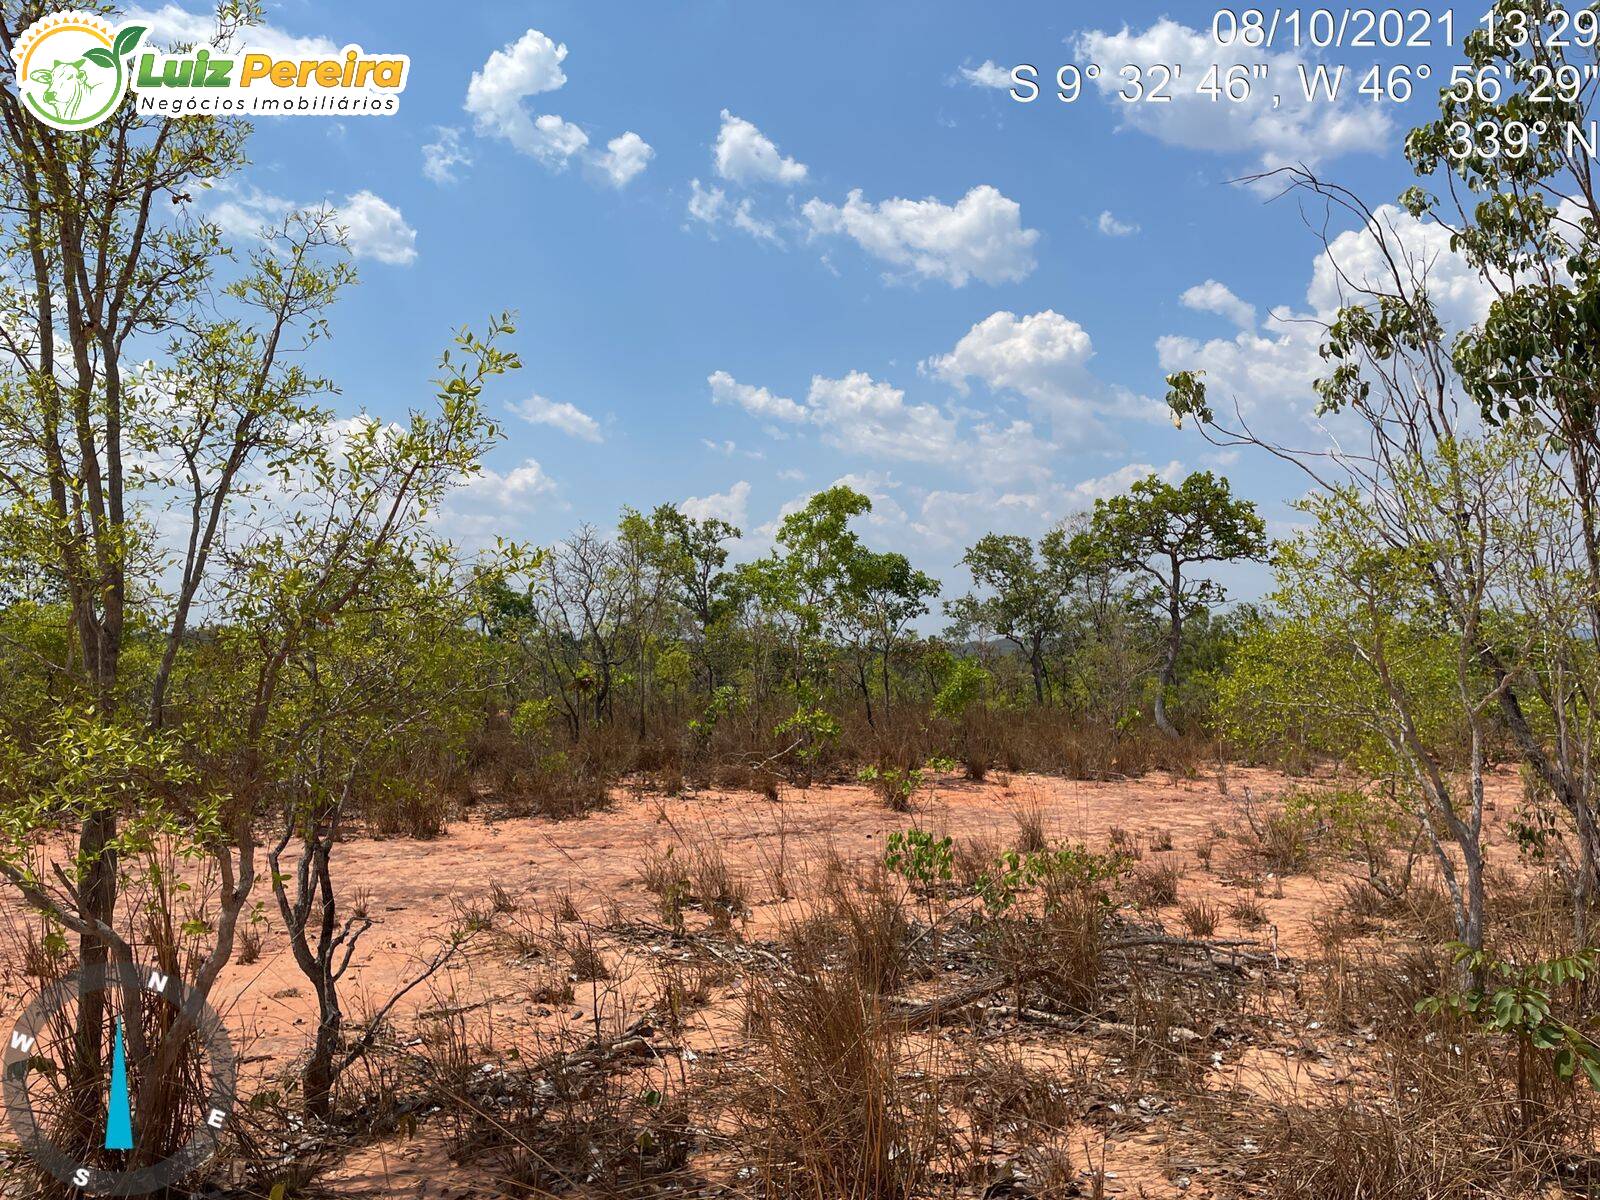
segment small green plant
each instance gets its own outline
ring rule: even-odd
[[[1565,1082],[1581,1069],[1596,1089],[1600,1091],[1600,1047],[1586,1034],[1554,1015],[1553,996],[1560,987],[1579,985],[1600,971],[1600,949],[1587,949],[1523,966],[1458,944],[1454,948],[1455,962],[1484,984],[1461,992],[1423,998],[1414,1006],[1419,1013],[1454,1014],[1474,1022],[1484,1031],[1513,1038],[1516,1044],[1518,1098],[1525,1107],[1530,1103],[1535,1056],[1547,1054],[1556,1077]]]
[[[912,798],[925,784],[925,775],[921,769],[870,765],[859,770],[857,777],[859,781],[870,786],[892,811],[905,812],[910,811]]]
[[[959,718],[981,699],[990,681],[990,673],[971,658],[952,658],[932,705],[934,713],[939,717],[952,720]]]
[[[1042,885],[1068,889],[1077,888],[1097,891],[1102,903],[1110,904],[1109,895],[1101,885],[1123,873],[1126,868],[1126,859],[1119,853],[1098,854],[1078,844],[1024,854],[1014,849],[1002,854],[995,868],[979,877],[977,884],[977,894],[991,913],[997,914],[1011,908],[1020,894],[1034,887]]]
[[[936,839],[928,831],[914,829],[909,831],[892,833],[888,837],[884,864],[887,869],[902,876],[913,885],[927,887],[939,882],[949,882],[953,876],[953,839],[948,836]]]
[[[697,749],[704,749],[722,718],[734,709],[738,701],[738,690],[731,685],[721,685],[715,688],[701,716],[688,722],[688,729]]]
[[[778,736],[795,738],[792,749],[798,759],[806,763],[815,762],[840,735],[841,728],[837,720],[825,710],[801,697],[793,714],[778,725],[775,731]]]

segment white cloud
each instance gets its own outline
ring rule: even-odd
[[[775,144],[752,123],[724,109],[721,113],[722,122],[713,153],[715,171],[719,177],[741,184],[770,183],[792,186],[805,181],[808,171],[807,167],[793,158],[781,155]]]
[[[790,398],[775,395],[766,388],[740,383],[725,371],[718,370],[708,377],[712,400],[717,404],[733,404],[758,417],[792,423],[804,421],[808,418],[805,408]]]
[[[361,190],[338,203],[328,200],[303,204],[264,192],[248,182],[222,181],[212,192],[219,199],[207,206],[206,213],[226,233],[236,237],[256,237],[292,212],[326,206],[334,210],[337,224],[344,229],[350,250],[357,258],[368,258],[391,265],[410,265],[417,258],[416,231],[408,225],[399,209],[369,190]]]
[[[751,484],[742,480],[732,485],[727,492],[713,494],[703,497],[689,497],[678,507],[684,515],[696,520],[718,518],[741,528],[746,521]]]
[[[371,258],[390,265],[409,265],[417,258],[416,231],[405,222],[400,210],[370,191],[362,190],[348,197],[337,211],[337,222],[345,229],[348,242],[354,255],[359,258]]]
[[[1182,463],[1174,459],[1160,469],[1146,463],[1130,463],[1110,473],[1081,481],[1069,487],[1066,493],[1072,500],[1073,506],[1065,511],[1079,511],[1092,507],[1094,500],[1106,499],[1127,491],[1132,484],[1151,475],[1156,475],[1164,481],[1171,482],[1184,473]]]
[[[1109,237],[1126,237],[1139,233],[1141,228],[1137,223],[1125,222],[1116,217],[1110,210],[1103,210],[1097,219],[1097,227],[1100,233]]]
[[[118,19],[121,23],[145,25],[150,31],[147,41],[156,46],[178,44],[211,45],[219,32],[214,12],[192,12],[172,2],[157,8],[136,8],[125,11]],[[270,24],[263,23],[238,27],[224,46],[235,51],[244,46],[271,54],[274,58],[339,58],[341,46],[325,36],[299,36],[289,34]]]
[[[1019,205],[988,184],[975,187],[953,206],[932,198],[922,200],[890,199],[875,204],[864,200],[860,189],[852,190],[841,207],[813,198],[802,207],[813,237],[846,235],[871,255],[915,277],[938,279],[960,288],[972,278],[991,284],[1020,281],[1035,269],[1033,250],[1039,231],[1022,227]]]
[[[449,536],[474,544],[487,545],[506,533],[511,518],[529,513],[543,500],[556,492],[556,485],[537,460],[529,458],[505,473],[486,466],[466,479],[447,496],[436,517],[439,528]]]
[[[472,166],[472,156],[463,143],[460,129],[452,127],[435,127],[435,141],[423,145],[423,174],[432,182],[442,185],[458,182],[458,169]]]
[[[809,426],[818,431],[824,443],[844,452],[879,459],[909,461],[1011,475],[1037,472],[1044,457],[1056,449],[1026,420],[993,419],[982,414],[963,427],[958,417],[934,405],[907,401],[903,390],[858,370],[839,378],[813,376],[805,404],[735,380],[720,370],[709,377],[714,403],[737,405],[759,418]]]
[[[1209,279],[1202,283],[1189,288],[1180,295],[1180,303],[1193,310],[1212,313],[1223,317],[1244,330],[1252,329],[1256,323],[1256,310],[1254,306],[1241,299],[1225,285],[1215,279]]]
[[[1303,306],[1278,306],[1268,316],[1261,331],[1246,327],[1233,338],[1203,341],[1169,334],[1155,343],[1162,371],[1205,370],[1212,406],[1221,418],[1233,418],[1235,409],[1260,434],[1282,438],[1312,430],[1325,437],[1324,423],[1315,418],[1314,381],[1329,369],[1318,353],[1325,334],[1324,325],[1343,304],[1362,301],[1361,288],[1392,292],[1389,259],[1370,229],[1345,230],[1330,241],[1327,253],[1315,256]],[[1418,220],[1393,205],[1376,208],[1374,218],[1402,269],[1425,279],[1428,292],[1448,331],[1461,329],[1484,317],[1495,292],[1463,258],[1449,249],[1450,233],[1438,224]]]
[[[977,67],[962,66],[958,68],[958,78],[971,86],[1005,90],[1009,90],[1011,86],[1010,70],[987,59]]]
[[[841,449],[876,457],[928,462],[948,461],[959,444],[955,420],[928,404],[906,404],[903,391],[857,370],[837,380],[815,375],[807,398],[812,421],[822,428],[824,440]]]
[[[948,354],[933,356],[919,365],[921,373],[948,382],[965,396],[974,378],[992,392],[1013,392],[1031,402],[1038,410],[1056,418],[1070,418],[1076,439],[1099,432],[1098,416],[1153,420],[1164,419],[1164,411],[1154,401],[1098,379],[1089,368],[1095,351],[1090,337],[1080,324],[1050,309],[1021,317],[1009,311],[997,311],[973,326]]]
[[[758,240],[778,244],[780,240],[775,225],[754,215],[752,200],[748,197],[732,201],[721,187],[705,187],[697,177],[691,181],[691,194],[687,207],[689,216],[713,231],[720,225],[726,224]]]
[[[655,152],[642,137],[630,130],[610,140],[604,153],[589,151],[590,137],[581,125],[551,113],[536,113],[526,101],[531,97],[559,90],[568,81],[563,66],[569,50],[537,29],[528,29],[518,40],[494,51],[469,81],[464,109],[473,116],[477,134],[500,138],[554,172],[564,170],[575,158],[586,163],[598,178],[619,189],[643,171]]]
[[[652,147],[636,133],[628,131],[609,141],[605,153],[596,157],[595,165],[613,187],[621,188],[644,171],[655,153]]]
[[[1354,152],[1383,150],[1392,126],[1383,106],[1326,100],[1308,101],[1300,85],[1299,68],[1311,65],[1295,54],[1272,54],[1256,49],[1219,49],[1209,35],[1164,17],[1139,34],[1124,26],[1120,32],[1088,31],[1075,40],[1078,61],[1099,63],[1103,69],[1093,83],[1119,114],[1123,127],[1143,132],[1168,145],[1219,153],[1249,155],[1262,170],[1298,163],[1312,165]],[[1117,94],[1127,84],[1117,68],[1122,64],[1158,64],[1182,70],[1170,88],[1171,102],[1124,103]],[[1219,68],[1223,86],[1230,66],[1265,64],[1278,84],[1266,87],[1256,80],[1249,98],[1237,102],[1198,91],[1214,64]]]
[[[547,425],[567,434],[591,442],[603,441],[599,424],[589,415],[570,403],[553,401],[536,394],[524,400],[510,402],[507,407],[516,415],[529,423]]]
[[[558,89],[567,81],[562,65],[569,51],[565,45],[556,43],[541,31],[529,29],[515,42],[493,52],[480,69],[472,72],[464,108],[474,116],[478,132],[504,139],[521,151],[558,170],[567,158],[587,144],[587,135],[558,117],[534,117],[523,103],[524,98]]]
[[[1333,239],[1326,254],[1316,259],[1306,301],[1316,313],[1329,314],[1344,304],[1360,300],[1359,289],[1366,288],[1382,292],[1394,290],[1390,262],[1374,232],[1381,233],[1391,250],[1404,250],[1407,273],[1425,273],[1428,296],[1445,325],[1458,330],[1481,321],[1495,297],[1495,289],[1463,257],[1450,249],[1451,232],[1436,222],[1419,220],[1395,205],[1381,205],[1372,213],[1378,230],[1347,230]]]
[[[207,214],[224,232],[236,237],[255,237],[260,235],[264,228],[275,224],[295,209],[294,202],[265,192],[251,184],[232,180],[222,180],[212,190],[212,194],[221,198],[207,208]]]
[[[970,328],[950,353],[928,359],[923,365],[924,372],[949,382],[965,395],[969,378],[977,378],[992,390],[1011,390],[1033,400],[1054,404],[1083,390],[1087,380],[1086,366],[1094,353],[1091,337],[1079,324],[1049,309],[1020,318],[1010,311],[997,311]]]

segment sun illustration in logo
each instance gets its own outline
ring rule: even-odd
[[[30,111],[47,125],[60,130],[85,130],[105,120],[117,108],[127,91],[130,76],[124,60],[135,51],[146,29],[132,24],[115,30],[103,17],[91,13],[63,12],[41,19],[26,29],[16,42],[14,56],[18,89]]]

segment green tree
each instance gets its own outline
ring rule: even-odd
[[[717,517],[691,518],[674,506],[663,503],[646,515],[625,508],[620,525],[621,540],[637,546],[639,555],[665,578],[680,635],[689,641],[707,695],[723,682],[727,668],[718,662],[715,645],[738,610],[735,572],[728,571],[729,544],[743,536],[739,528]]]
[[[1165,710],[1169,693],[1176,679],[1185,621],[1198,612],[1221,602],[1226,593],[1213,579],[1194,577],[1189,568],[1207,564],[1264,558],[1267,548],[1265,525],[1250,502],[1234,498],[1227,480],[1206,472],[1196,472],[1175,486],[1154,475],[1134,483],[1127,494],[1096,501],[1088,528],[1073,539],[1073,550],[1081,559],[1148,576],[1153,582],[1153,599],[1166,616],[1166,646],[1154,701],[1154,723],[1171,738],[1178,735]]]
[[[399,551],[448,489],[471,472],[495,435],[478,402],[484,380],[516,364],[489,340],[464,335],[440,377],[437,410],[401,423],[339,423],[317,402],[333,388],[301,365],[304,353],[328,333],[327,310],[354,274],[336,213],[322,210],[287,215],[240,261],[214,223],[189,209],[190,198],[246,166],[247,121],[144,119],[130,101],[97,129],[61,135],[27,117],[11,89],[0,92],[0,538],[5,594],[33,597],[38,644],[63,647],[41,668],[49,690],[78,715],[70,738],[12,722],[7,758],[31,763],[28,788],[10,790],[0,868],[26,902],[78,937],[80,964],[132,967],[136,929],[148,917],[171,923],[177,903],[157,849],[207,858],[220,888],[213,909],[194,913],[189,984],[205,996],[232,953],[237,921],[255,886],[255,817],[280,783],[266,743],[286,671],[306,636],[353,603],[371,566]],[[181,1016],[148,1046],[128,1021],[129,1072],[140,1132],[134,1165],[163,1157],[181,1142],[187,1120],[172,1068],[189,1043],[190,1018]],[[80,1004],[70,1070],[82,1142],[99,1103],[108,1012],[104,996]],[[248,627],[250,657],[219,678],[201,667],[220,630]],[[57,829],[61,811],[72,815],[78,850],[60,873],[39,870],[37,843]],[[0,51],[9,59],[14,35],[33,12],[0,7]],[[258,4],[227,5],[221,37],[260,15]],[[124,787],[118,780],[151,780],[150,765],[175,752],[181,761],[165,780]],[[76,798],[52,815],[36,804],[46,791]],[[36,702],[37,694],[0,685],[6,707]],[[156,908],[123,903],[124,887],[142,888]]]
[[[952,623],[952,636],[967,637],[974,631],[988,631],[1013,644],[1029,664],[1036,703],[1044,704],[1048,682],[1047,655],[1052,642],[1060,637],[1067,625],[1066,601],[1081,571],[1068,537],[1056,530],[1041,540],[1037,553],[1030,539],[1020,535],[984,534],[962,557],[978,590],[947,602],[944,608]]]
[[[1438,119],[1410,131],[1405,153],[1425,186],[1409,188],[1400,200],[1410,212],[1449,229],[1452,247],[1475,268],[1493,296],[1483,320],[1440,346],[1461,387],[1490,426],[1532,423],[1551,471],[1569,500],[1575,539],[1551,543],[1521,582],[1527,617],[1546,631],[1535,661],[1513,662],[1507,646],[1486,637],[1482,656],[1502,685],[1498,708],[1525,765],[1576,840],[1575,912],[1580,929],[1600,882],[1600,705],[1600,663],[1592,650],[1600,636],[1600,211],[1590,158],[1566,139],[1567,129],[1587,130],[1594,118],[1595,89],[1585,85],[1600,64],[1593,40],[1557,36],[1569,9],[1548,0],[1498,0],[1463,42],[1464,59],[1440,94]],[[1441,197],[1425,189],[1447,181]]]

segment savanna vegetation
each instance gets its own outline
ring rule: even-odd
[[[12,933],[6,976],[18,995],[87,968],[115,981],[64,1012],[45,1116],[59,1144],[114,1166],[162,1161],[195,1133],[202,1064],[194,1019],[125,985],[151,964],[214,999],[269,946],[294,968],[306,1016],[293,1064],[279,1063],[193,1187],[281,1197],[308,1189],[353,1146],[435,1130],[446,1160],[514,1195],[887,1197],[1105,1194],[1112,1134],[1153,1130],[1174,1149],[1150,1161],[1140,1187],[1288,1197],[1587,1195],[1597,1184],[1594,918],[1600,881],[1600,510],[1597,506],[1600,213],[1588,164],[1551,142],[1520,158],[1452,151],[1452,125],[1515,116],[1534,73],[1570,51],[1477,30],[1466,44],[1474,65],[1505,64],[1522,85],[1491,101],[1446,90],[1438,120],[1411,133],[1405,213],[1439,224],[1494,298],[1471,328],[1449,328],[1395,222],[1337,184],[1293,168],[1279,182],[1369,239],[1378,268],[1350,271],[1326,248],[1345,303],[1326,323],[1316,402],[1342,447],[1281,445],[1188,370],[1166,379],[1172,415],[1210,440],[1302,470],[1299,531],[1272,542],[1259,512],[1213,472],[1143,479],[1032,537],[997,529],[966,548],[957,577],[937,580],[864,532],[872,501],[844,485],[814,494],[761,541],[666,502],[546,546],[453,543],[438,516],[500,438],[485,397],[520,365],[511,315],[453,332],[403,421],[340,413],[337,384],[310,367],[355,274],[334,212],[295,212],[251,246],[231,246],[194,197],[247,166],[247,124],[118,115],[90,133],[56,134],[0,102],[0,863]],[[488,877],[379,995],[346,986],[382,928],[378,880],[350,874],[350,842],[399,839],[420,856],[472,822],[541,831],[621,805],[655,813],[662,843],[625,849],[642,911]],[[780,815],[754,839],[759,868],[686,819],[690,800],[735,795],[748,813],[825,804],[833,784],[872,798],[868,854],[789,845]],[[416,1009],[453,971],[512,963],[531,1012],[588,1015],[490,1051],[455,1004]],[[1132,812],[1093,836],[1067,836],[1064,779],[1103,799],[1144,776],[1205,791],[1212,810],[1179,837]],[[111,1037],[125,1037],[137,1146],[103,1151],[103,1067]],[[1274,587],[1261,604],[1229,605],[1222,583],[1240,563],[1268,564]],[[1259,1066],[1294,1054],[1347,1072],[1308,1091]],[[713,1053],[688,1032],[705,1012],[734,1013]],[[20,1158],[9,1169],[18,1194],[63,1190]],[[1004,819],[958,831],[954,795]],[[0,49],[34,14],[4,5]],[[1586,119],[1587,93],[1550,118]]]

